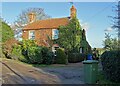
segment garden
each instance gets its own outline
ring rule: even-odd
[[[57,49],[56,52],[57,53],[53,53],[51,49],[47,47],[42,46],[38,46],[35,42],[34,40],[25,40],[21,42],[19,42],[13,46],[11,46],[12,48],[8,50],[9,49],[4,46],[3,47],[3,52],[7,58],[21,61],[26,63],[33,64],[47,64],[47,65],[55,63],[53,64],[67,64],[69,62],[73,63],[78,62],[79,62],[83,61],[86,57],[86,55],[85,54],[75,53],[71,53],[68,55],[65,54],[65,50],[62,48]]]
[[[10,32],[11,36],[9,35],[12,38],[5,39],[8,33],[9,32],[4,31],[3,35],[5,34],[5,36],[3,36],[3,45],[2,50],[3,48],[3,52],[5,56],[6,57],[12,59],[17,60],[28,63],[33,64],[65,64],[72,63],[81,62],[85,59],[86,59],[87,54],[91,52],[91,48],[87,41],[86,42],[85,32],[81,27],[77,18],[76,17],[72,19],[71,19],[69,24],[66,26],[60,26],[59,37],[59,39],[55,40],[49,40],[55,42],[52,44],[59,44],[60,48],[57,49],[55,53],[52,52],[51,47],[39,46],[37,44],[35,40],[29,40],[16,41],[13,36],[14,36],[13,31]],[[82,45],[84,48],[84,53],[80,53],[79,48],[80,50],[80,45],[82,48]],[[6,26],[8,27],[10,28],[7,24]],[[85,45],[84,47],[83,44],[85,43]],[[5,28],[7,28],[6,27],[2,27]],[[77,35],[76,33],[77,31]],[[71,33],[71,37],[70,35]],[[88,47],[89,45],[89,49]],[[66,34],[67,33],[69,34]]]

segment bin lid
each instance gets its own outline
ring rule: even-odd
[[[98,64],[98,61],[94,60],[87,60],[83,61],[83,64],[93,64],[94,63]]]

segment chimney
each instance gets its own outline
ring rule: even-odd
[[[36,16],[35,13],[29,13],[28,15],[29,19],[29,23],[31,23],[35,21],[36,20]]]
[[[76,8],[72,5],[71,9],[70,10],[71,12],[70,17],[72,18],[76,17],[76,12],[77,12]]]
[[[82,31],[82,39],[86,40],[86,32],[84,28]]]

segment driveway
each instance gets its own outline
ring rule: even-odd
[[[41,69],[46,72],[52,74],[53,74],[57,76],[58,76],[61,81],[62,84],[84,84],[84,78],[83,74],[84,76],[83,71],[83,66],[82,62],[80,63],[71,63],[67,65],[53,65],[50,67],[42,67]]]
[[[0,76],[2,72],[2,79],[3,84],[84,84],[83,79],[83,68],[82,70],[83,66],[82,63],[77,63],[65,65],[60,65],[54,64],[50,66],[46,67],[41,67],[37,68],[30,65],[29,65],[19,62],[13,60],[3,59],[0,63],[2,63],[2,71],[1,73],[0,71]]]

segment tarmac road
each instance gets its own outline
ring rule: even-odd
[[[47,73],[39,69],[37,69],[33,67],[23,64],[21,64],[21,63],[10,60],[7,60],[3,59],[1,63],[2,63],[2,83],[5,84],[59,84],[60,82],[59,78],[57,76],[50,74]]]

